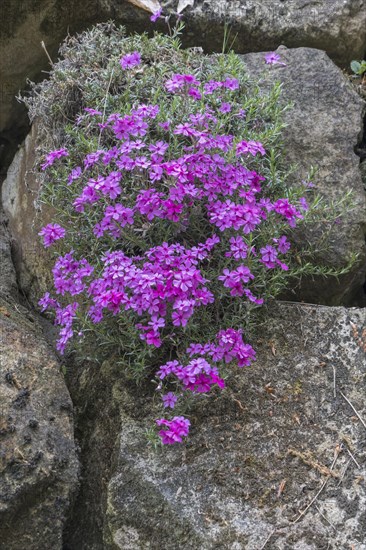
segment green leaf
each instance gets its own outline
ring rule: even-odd
[[[360,66],[359,74],[363,75],[366,71],[366,60],[363,60],[361,63],[361,68]]]
[[[361,63],[357,61],[353,60],[355,61],[352,61],[350,66],[351,66],[352,71],[356,74],[359,74],[359,70],[361,69]]]

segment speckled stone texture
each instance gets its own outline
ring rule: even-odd
[[[366,50],[366,5],[365,0],[258,0],[195,0],[190,12],[190,21],[200,25],[201,33],[199,40],[204,47],[215,44],[218,52],[222,43],[222,30],[225,23],[230,29],[231,41],[237,35],[235,42],[235,50],[241,53],[276,49],[281,44],[291,48],[303,46],[324,50],[339,65],[348,65],[352,59],[362,59]]]
[[[354,548],[365,550],[366,530],[365,442],[366,430],[359,417],[366,421],[365,393],[366,387],[366,334],[365,311],[360,309],[329,308],[280,303],[269,311],[262,338],[257,340],[258,360],[252,367],[234,371],[225,391],[219,398],[208,397],[191,412],[192,432],[188,445],[171,447],[155,452],[147,446],[144,432],[147,423],[132,418],[128,411],[129,397],[120,400],[121,427],[112,475],[108,484],[106,517],[103,546],[84,547],[128,550],[163,548],[167,550],[186,549],[259,550],[269,536],[270,550],[301,549],[308,550]],[[310,507],[306,509],[323,486],[322,491]]]
[[[62,548],[62,533],[67,512],[78,485],[78,464],[73,434],[72,404],[58,362],[46,342],[35,318],[13,300],[0,297],[0,548],[5,550],[57,550]]]
[[[360,169],[359,157],[353,151],[362,135],[365,104],[343,73],[322,51],[308,48],[288,49],[282,46],[277,50],[286,66],[274,65],[265,69],[263,54],[254,53],[243,56],[250,76],[261,79],[261,87],[263,91],[277,81],[282,82],[283,90],[280,101],[285,103],[291,102],[293,106],[286,113],[284,119],[286,126],[283,132],[286,163],[296,165],[294,181],[300,181],[305,178],[311,167],[316,169],[314,192],[322,197],[323,204],[330,205],[331,200],[340,201],[348,190],[352,191],[352,206],[338,223],[301,226],[296,239],[301,248],[313,242],[318,250],[315,263],[339,269],[346,265],[350,252],[359,254],[358,262],[350,272],[339,279],[327,279],[305,280],[295,294],[304,301],[334,305],[344,304],[351,305],[354,299],[360,304],[362,297],[360,290],[365,280],[366,266],[366,196]],[[328,243],[323,239],[327,235]]]
[[[52,221],[52,213],[49,207],[39,202],[39,183],[36,178],[35,153],[37,145],[37,134],[35,123],[25,141],[17,152],[8,171],[7,176],[2,186],[1,194],[3,208],[8,221],[8,230],[12,237],[12,258],[16,271],[19,286],[27,296],[30,302],[36,305],[41,295],[52,287],[52,262],[51,255],[43,246],[38,233],[43,226]]]

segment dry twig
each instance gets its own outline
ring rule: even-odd
[[[339,473],[333,471],[326,466],[315,461],[312,457],[310,452],[308,451],[304,453],[295,449],[289,448],[287,453],[299,458],[306,464],[317,470],[317,471],[323,475],[330,476],[335,478],[339,478]]]
[[[332,365],[333,371],[333,395],[335,399],[336,397],[336,370],[334,366],[335,365]]]
[[[275,534],[276,530],[277,529],[274,529],[267,538],[264,543],[260,548],[259,550],[263,550],[269,541],[271,537]]]
[[[364,420],[363,420],[358,412],[347,397],[344,395],[342,391],[340,391],[340,393],[342,396],[351,407],[362,424],[365,428],[366,430],[366,424]]]
[[[298,516],[290,523],[294,524],[298,522],[306,513],[313,504],[317,499],[318,498],[325,487],[328,481],[331,476],[329,474],[322,484],[319,490],[314,497],[302,512],[300,512]],[[330,468],[330,471],[332,471],[335,465],[339,455],[341,451],[341,447],[337,445],[337,446],[335,450],[335,456]]]
[[[316,509],[323,518],[336,532],[337,529],[336,528],[328,519],[321,511],[318,507],[318,506],[315,505],[315,507]]]
[[[44,50],[49,61],[52,67],[54,66],[54,64],[46,48],[44,41],[41,41],[41,46],[43,50]]]

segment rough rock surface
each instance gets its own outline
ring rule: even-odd
[[[14,302],[0,298],[0,507],[0,549],[13,550],[62,549],[62,533],[66,515],[77,486],[78,468],[73,433],[72,404],[58,362],[45,341],[35,318]]]
[[[57,550],[62,548],[62,533],[67,512],[78,485],[78,466],[73,431],[72,404],[57,360],[46,342],[36,317],[19,304],[15,272],[12,262],[10,246],[5,216],[1,210],[0,215],[0,548],[6,550]]]
[[[269,536],[268,548],[279,550],[294,548],[309,550],[349,548],[366,549],[366,456],[365,452],[366,322],[364,310],[325,307],[285,303],[271,306],[252,343],[258,351],[257,362],[244,370],[233,370],[226,389],[220,396],[206,397],[189,412],[193,430],[187,444],[155,450],[147,444],[146,431],[151,425],[155,402],[152,389],[133,389],[113,365],[113,360],[98,370],[84,366],[74,378],[74,398],[78,403],[79,425],[84,431],[82,443],[84,468],[84,483],[66,539],[71,550],[134,550],[162,548],[166,550],[186,549],[260,550]]]
[[[221,50],[222,34],[219,30],[218,22],[229,24],[232,38],[236,35],[235,50],[242,53],[275,49],[281,44],[290,48],[305,46],[324,50],[338,64],[347,66],[352,59],[362,59],[366,50],[366,4],[364,0],[319,0],[266,1],[260,0],[195,0],[189,19],[200,26],[202,32],[201,45],[205,47],[209,45],[217,51]]]
[[[263,90],[278,80],[283,82],[282,102],[293,102],[294,107],[286,113],[284,137],[288,164],[297,163],[296,180],[301,181],[313,165],[318,169],[314,189],[323,196],[325,201],[340,200],[349,189],[353,191],[354,206],[345,221],[337,225],[324,224],[309,227],[307,233],[298,235],[301,247],[315,240],[320,251],[317,257],[317,262],[332,268],[342,268],[347,264],[350,253],[359,254],[359,260],[350,273],[339,279],[304,281],[296,297],[312,303],[323,303],[329,305],[351,305],[360,304],[362,299],[362,286],[365,280],[366,264],[365,232],[366,224],[366,198],[359,167],[359,159],[353,151],[362,132],[364,104],[342,73],[330,60],[324,52],[307,48],[288,50],[282,47],[278,50],[287,66],[265,66],[263,53],[246,54],[243,58],[247,65],[250,76],[262,79]],[[14,238],[14,259],[21,287],[33,303],[50,287],[50,268],[49,255],[42,248],[38,234],[39,228],[51,220],[49,210],[43,205],[41,211],[37,209],[38,185],[33,166],[36,141],[36,132],[34,127],[25,144],[19,150],[9,170],[9,174],[3,185],[2,196],[3,204],[10,221],[10,229]],[[330,230],[330,244],[327,250],[322,250],[324,235]]]
[[[17,297],[18,293],[15,269],[13,263],[10,242],[10,236],[8,228],[8,219],[6,218],[0,203],[0,267],[1,265],[0,274],[0,295]]]
[[[317,263],[338,268],[346,265],[350,251],[359,254],[358,263],[350,273],[340,278],[338,284],[335,279],[310,281],[304,281],[297,295],[307,302],[323,303],[328,305],[351,304],[354,299],[360,303],[362,298],[359,292],[365,280],[366,266],[365,236],[366,232],[366,196],[361,175],[359,158],[353,151],[362,136],[365,105],[341,70],[332,63],[324,52],[308,48],[288,49],[281,47],[277,50],[286,66],[274,65],[264,72],[263,54],[248,54],[243,57],[251,76],[262,77],[263,89],[279,80],[283,85],[282,102],[292,102],[293,106],[285,115],[286,128],[283,133],[287,162],[299,166],[294,175],[299,182],[305,178],[311,167],[317,168],[314,190],[322,196],[326,204],[342,199],[350,189],[353,193],[353,207],[341,223],[332,225],[322,224],[321,228],[308,226],[304,234],[302,230],[298,237],[299,243],[316,242],[318,248]],[[322,239],[329,230],[330,247],[324,250]]]
[[[195,46],[202,45],[209,52],[222,50],[225,23],[229,23],[232,37],[236,35],[235,50],[240,53],[273,49],[284,43],[287,47],[308,46],[325,50],[336,63],[346,65],[353,59],[362,59],[366,50],[366,0],[299,0],[268,2],[257,0],[195,0],[194,5],[185,12],[187,20],[186,44]],[[15,101],[15,96],[25,87],[27,79],[36,80],[44,77],[43,71],[49,70],[49,62],[41,44],[43,40],[51,57],[55,57],[60,43],[67,34],[83,30],[95,23],[112,19],[127,26],[129,30],[145,31],[152,28],[148,13],[125,0],[90,0],[76,3],[72,0],[30,0],[24,1],[2,0],[0,32],[0,78],[1,84],[0,127],[0,161],[7,165],[17,145],[25,134],[27,126],[26,111]],[[165,32],[166,28],[162,23],[158,27]],[[176,7],[176,0],[169,5]]]
[[[2,204],[9,221],[9,230],[12,236],[12,259],[16,269],[19,286],[33,304],[36,304],[42,293],[49,289],[52,283],[50,256],[44,248],[38,235],[40,228],[51,221],[51,214],[50,209],[39,201],[39,184],[35,176],[36,125],[33,125],[32,130],[16,154],[8,171],[7,177],[2,186]]]

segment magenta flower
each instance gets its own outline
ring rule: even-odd
[[[121,66],[124,70],[132,68],[135,66],[139,65],[141,62],[141,56],[139,52],[135,51],[135,52],[128,54],[121,58],[120,63]]]
[[[277,253],[276,249],[269,245],[265,247],[260,249],[261,256],[262,258],[262,262],[267,268],[271,269],[275,267],[277,262],[277,257],[278,253]]]
[[[55,160],[65,156],[69,155],[68,151],[64,148],[61,148],[61,149],[53,151],[47,154],[45,162],[41,165],[41,169],[44,170],[49,166],[53,164]]]
[[[160,17],[162,13],[162,8],[159,9],[159,10],[154,13],[153,14],[150,18],[150,19],[152,22],[156,22]]]
[[[223,87],[224,87],[233,91],[238,89],[239,87],[239,81],[235,78],[228,78],[223,82],[222,83]]]
[[[96,116],[104,114],[100,111],[96,110],[92,108],[84,108],[84,112],[85,111],[91,116]]]
[[[71,185],[73,181],[77,179],[81,176],[82,172],[80,165],[72,170],[68,177],[68,185]]]
[[[277,246],[280,253],[285,254],[287,253],[291,246],[291,245],[287,240],[286,236],[282,236],[278,239],[273,239],[274,242],[277,243]]]
[[[223,83],[218,81],[215,81],[211,80],[204,85],[204,90],[206,95],[210,95],[214,93],[214,91],[223,86]]]
[[[91,252],[98,251],[92,265],[72,251],[58,258],[53,269],[54,295],[63,297],[62,305],[47,292],[38,304],[44,309],[53,309],[60,332],[57,346],[62,354],[70,338],[78,334],[80,327],[75,325],[78,304],[70,298],[80,294],[80,313],[77,317],[81,326],[85,315],[94,325],[112,317],[129,319],[146,348],[173,347],[173,357],[180,357],[154,369],[165,413],[174,408],[179,396],[202,394],[223,389],[226,383],[220,375],[226,363],[236,367],[249,366],[255,359],[255,350],[244,341],[242,330],[225,328],[209,341],[194,343],[188,340],[192,318],[196,327],[202,318],[198,310],[227,295],[260,306],[269,292],[276,272],[269,273],[268,269],[287,270],[288,266],[282,261],[290,248],[283,226],[294,227],[308,206],[304,198],[297,199],[294,206],[286,197],[278,199],[264,176],[252,168],[257,165],[266,151],[255,128],[242,132],[246,116],[238,90],[241,83],[228,73],[221,80],[199,81],[194,74],[174,73],[165,79],[158,96],[162,106],[169,102],[177,106],[175,121],[165,119],[174,114],[174,109],[160,112],[159,105],[148,103],[149,90],[144,91],[146,103],[138,103],[138,87],[129,107],[121,105],[121,113],[108,113],[101,127],[98,122],[101,112],[88,107],[79,119],[92,130],[102,128],[106,138],[100,144],[101,149],[84,152],[79,165],[66,171],[67,184],[75,182],[70,190],[74,207],[87,224],[78,226],[66,225],[76,248],[91,229],[97,241],[88,240]],[[179,443],[188,434],[190,423],[185,417],[157,419],[162,444]],[[57,224],[50,224],[40,231],[46,247],[66,235],[65,229]],[[119,62],[123,70],[131,70],[142,62],[140,53],[136,51],[124,55]],[[66,149],[49,152],[42,168],[49,166],[57,159],[68,155]],[[266,53],[266,64],[282,64],[278,53]],[[154,23],[163,15],[160,7],[150,18]],[[229,117],[238,122],[234,126],[222,123]],[[228,314],[222,317],[227,328]]]
[[[175,417],[170,421],[163,418],[156,421],[156,425],[165,427],[159,431],[159,435],[161,438],[163,444],[173,444],[178,442],[182,442],[182,437],[187,436],[189,432],[190,421],[182,416],[180,417]]]
[[[193,86],[197,86],[200,84],[198,80],[193,75],[189,74],[180,74],[176,73],[178,74],[173,74],[171,78],[166,81],[165,86],[168,91],[172,93],[176,93],[178,91],[182,89],[191,90]]]
[[[222,103],[219,109],[219,111],[223,113],[227,113],[231,111],[231,107],[230,103],[229,103],[223,102],[225,103]]]
[[[241,259],[245,259],[247,257],[248,247],[243,238],[244,237],[237,236],[239,237],[234,237],[230,238],[230,251],[225,254],[226,257],[232,257],[237,260]]]
[[[280,55],[274,52],[270,52],[265,55],[265,63],[270,65],[277,64],[284,66],[286,66],[286,64],[282,62],[281,61]]]
[[[252,141],[242,141],[237,144],[236,151],[236,155],[238,156],[242,154],[246,154],[249,153],[253,155],[254,156],[258,153],[262,155],[266,154],[265,153],[265,150],[263,146],[260,142]]]
[[[66,233],[64,228],[57,224],[49,224],[43,228],[38,234],[43,237],[44,241],[44,246],[47,247],[51,246],[54,242],[64,237]]]
[[[202,95],[197,88],[191,87],[188,91],[188,95],[192,97],[196,100],[200,100],[202,97]]]
[[[174,408],[178,398],[173,392],[168,392],[168,393],[162,396],[163,403],[165,408]]]

